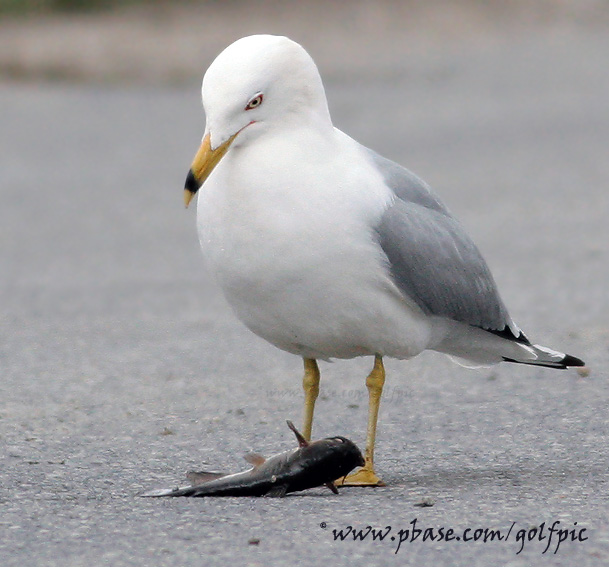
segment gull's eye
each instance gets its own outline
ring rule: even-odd
[[[264,94],[260,93],[256,95],[246,104],[245,111],[250,110],[256,108],[262,104],[263,100],[263,95]]]

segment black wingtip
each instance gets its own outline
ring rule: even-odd
[[[502,357],[503,361],[505,362],[537,366],[559,369],[566,369],[570,367],[584,367],[586,362],[576,357],[569,355],[565,355],[561,360],[553,362],[547,361],[528,361],[518,360],[506,357]]]
[[[585,366],[585,362],[582,360],[576,357],[567,354],[562,360],[562,364],[564,364],[565,368],[570,367],[581,367]]]

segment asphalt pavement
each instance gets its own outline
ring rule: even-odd
[[[375,72],[331,73],[324,77],[335,124],[363,143],[407,166],[429,182],[464,224],[487,258],[511,313],[532,340],[585,359],[590,374],[508,365],[469,371],[432,352],[407,362],[387,361],[388,378],[379,421],[376,464],[388,487],[375,489],[342,489],[338,497],[321,488],[279,499],[145,499],[137,496],[144,490],[181,484],[188,470],[206,468],[237,471],[248,466],[241,456],[251,450],[270,455],[295,446],[284,420],[302,421],[301,360],[270,346],[246,330],[232,314],[206,270],[198,248],[194,210],[183,210],[181,186],[204,127],[197,83],[177,88],[77,86],[65,84],[9,83],[0,84],[0,444],[0,557],[4,566],[319,565],[588,566],[609,564],[609,383],[609,156],[609,36],[603,32],[573,30],[562,33],[530,33],[505,41],[421,55]],[[364,382],[371,359],[322,363],[322,386],[313,436],[344,435],[364,445],[367,401]],[[364,531],[355,539],[348,527]]]

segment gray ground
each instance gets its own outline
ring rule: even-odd
[[[183,211],[181,185],[204,126],[197,83],[172,88],[0,83],[0,194],[0,243],[2,315],[0,319],[0,556],[3,565],[171,565],[234,564],[433,565],[606,565],[609,561],[608,435],[609,283],[609,112],[608,33],[600,26],[522,31],[509,40],[469,41],[400,59],[393,53],[380,68],[327,66],[326,85],[335,123],[359,140],[406,165],[430,182],[470,231],[488,259],[512,314],[533,340],[585,358],[590,375],[506,365],[474,372],[454,365],[440,355],[425,354],[410,362],[390,361],[377,449],[378,467],[389,487],[380,489],[344,489],[338,497],[321,488],[282,499],[138,499],[142,490],[179,484],[192,468],[239,470],[247,466],[241,456],[251,449],[270,455],[295,445],[284,419],[301,420],[300,361],[269,346],[243,328],[221,299],[200,258],[192,210]],[[364,383],[370,359],[322,365],[323,380],[314,436],[344,434],[363,446],[367,405]],[[398,532],[416,518],[418,527],[473,528],[513,529],[508,542],[405,542],[396,556]],[[554,556],[557,540],[527,541],[519,555],[518,531],[557,521],[561,528],[586,529],[584,542],[563,542]],[[332,529],[392,526],[385,541],[334,541]],[[422,498],[433,499],[433,507],[415,507]]]

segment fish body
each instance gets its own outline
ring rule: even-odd
[[[204,472],[188,474],[193,486],[174,489],[163,489],[146,493],[142,496],[156,497],[171,496],[199,497],[214,496],[270,496],[281,497],[288,493],[325,485],[336,491],[333,481],[346,475],[357,466],[362,466],[364,462],[361,452],[353,442],[341,436],[328,438],[309,443],[305,441],[292,424],[288,422],[301,444],[298,448],[275,455],[267,459],[257,455],[249,456],[248,460],[253,463],[254,467],[246,471],[228,475]]]

